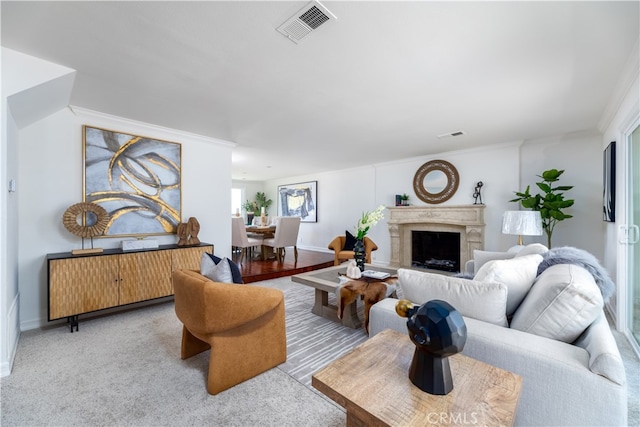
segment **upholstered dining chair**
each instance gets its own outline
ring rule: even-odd
[[[297,241],[301,217],[278,217],[276,220],[276,230],[273,238],[264,239],[262,243],[263,253],[263,259],[267,259],[266,248],[271,247],[275,249],[278,262],[284,261],[285,247],[294,247],[294,253],[295,263],[298,259]]]
[[[338,265],[345,260],[354,259],[354,250],[347,248],[345,248],[346,236],[338,236],[333,239],[328,246],[328,248],[334,250],[334,265]],[[378,249],[377,245],[368,237],[365,236],[363,240],[365,251],[365,263],[371,263],[371,252]]]
[[[286,361],[286,339],[284,295],[279,289],[256,286],[215,282],[193,270],[177,270],[172,273],[174,288],[175,311],[178,318],[183,324],[181,354],[183,360],[210,349],[207,383],[207,391],[211,394],[216,394],[266,371]]]
[[[232,247],[241,248],[241,254],[238,263],[242,263],[244,257],[247,252],[247,250],[263,244],[263,239],[259,236],[248,237],[243,218],[241,217],[232,217]]]

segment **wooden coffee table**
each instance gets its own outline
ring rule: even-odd
[[[362,324],[358,316],[356,302],[348,305],[344,310],[343,318],[339,319],[337,315],[338,309],[335,305],[329,304],[329,292],[334,293],[340,282],[339,275],[346,273],[347,265],[340,265],[291,276],[293,282],[299,283],[315,288],[315,301],[312,309],[312,313],[352,328],[360,328]],[[393,275],[397,273],[396,269],[389,268],[365,264],[365,269],[383,272]]]
[[[447,425],[509,426],[513,425],[523,379],[517,375],[460,354],[449,357],[454,387],[450,393],[444,396],[432,395],[421,390],[410,381],[408,374],[415,347],[406,334],[402,334],[388,329],[383,331],[319,371],[312,376],[312,385],[347,410],[347,426],[414,426]]]

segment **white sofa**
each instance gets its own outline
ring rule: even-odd
[[[462,354],[523,376],[523,385],[515,420],[516,425],[546,426],[587,425],[623,426],[627,424],[627,392],[623,362],[602,308],[602,298],[591,274],[585,269],[576,265],[562,264],[544,270],[524,293],[511,292],[511,297],[522,301],[507,301],[511,285],[508,273],[489,274],[491,281],[478,281],[407,269],[399,269],[399,296],[418,304],[434,299],[446,300],[463,315],[467,328],[467,339]],[[407,333],[406,320],[395,313],[396,298],[387,298],[371,307],[369,328],[371,337],[387,328]],[[506,265],[504,261],[491,261],[499,267]],[[520,268],[517,273],[521,276],[526,268]],[[508,315],[508,304],[514,311]]]

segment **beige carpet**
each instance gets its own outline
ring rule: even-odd
[[[205,388],[209,352],[204,353],[184,361],[180,359],[181,324],[175,316],[173,303],[171,302],[80,321],[79,332],[70,333],[64,324],[50,329],[29,331],[21,335],[12,374],[1,380],[1,426],[186,426],[190,425],[247,426],[344,426],[345,414],[341,408],[316,391],[297,381],[284,371],[276,368],[215,396],[209,395]],[[290,278],[275,280],[289,284]]]

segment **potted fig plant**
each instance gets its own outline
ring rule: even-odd
[[[511,202],[520,202],[522,207],[536,211],[539,211],[542,219],[542,226],[547,236],[547,246],[551,249],[551,240],[553,232],[557,223],[566,219],[574,217],[562,210],[568,208],[574,204],[574,199],[564,199],[564,192],[572,189],[574,186],[554,186],[564,172],[564,170],[551,169],[543,172],[542,175],[538,175],[543,181],[535,183],[542,192],[534,195],[530,194],[530,186],[528,186],[524,192],[514,192],[518,197],[509,201]]]

